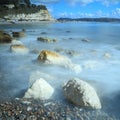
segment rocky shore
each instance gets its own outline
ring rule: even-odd
[[[15,100],[7,102],[1,103],[0,104],[0,120],[118,120],[113,117],[111,117],[105,113],[99,110],[91,110],[81,109],[81,108],[70,105],[61,103],[61,102],[49,100],[50,101],[43,101],[31,99],[22,99],[16,98]]]
[[[101,105],[101,101],[100,101],[96,91],[91,85],[84,80],[76,79],[71,80],[67,82],[62,86],[61,86],[63,90],[63,97],[67,98],[64,102],[64,103],[60,101],[54,101],[50,98],[56,89],[54,89],[54,86],[49,84],[45,78],[45,80],[41,79],[42,77],[38,79],[36,78],[33,79],[31,86],[30,85],[27,92],[26,90],[26,95],[22,98],[16,98],[15,100],[9,101],[0,102],[0,120],[119,120],[119,118],[116,118],[104,112]],[[38,51],[34,51],[38,54],[36,60],[39,64],[38,65],[48,66],[51,65],[55,66],[54,65],[63,67],[69,70],[69,69],[75,72],[81,72],[81,66],[79,66],[71,61],[71,58],[66,57],[60,53],[64,51],[67,54],[75,54],[75,52],[73,51],[67,51],[63,49],[56,49],[56,52],[54,51],[49,50],[45,49],[45,50]],[[10,34],[2,30],[0,30],[0,43],[2,44],[9,43],[10,52],[13,53],[21,54],[26,54],[30,53],[31,50],[26,47],[19,39],[14,40],[17,38],[24,37],[26,33],[25,34],[25,30],[13,32]],[[54,44],[57,40],[42,36],[37,38],[35,42],[40,41],[37,43],[49,43]],[[106,58],[111,58],[110,54],[107,53],[103,55]],[[89,42],[88,40],[84,39],[80,40],[84,42]]]

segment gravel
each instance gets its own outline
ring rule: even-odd
[[[120,120],[120,118],[117,118],[110,116],[101,110],[92,110],[84,109],[77,107],[74,106],[69,104],[64,104],[60,102],[51,100],[47,101],[36,100],[32,99],[22,99],[16,98],[16,99],[11,101],[5,102],[0,103],[0,120]]]

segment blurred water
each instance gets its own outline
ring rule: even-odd
[[[34,61],[38,58],[38,54],[30,53],[24,55],[12,53],[10,51],[10,44],[5,45],[1,44],[0,47],[0,96],[1,100],[10,99],[17,97],[23,97],[24,93],[30,85],[29,82],[30,79],[34,80],[40,77],[44,78],[56,89],[56,93],[53,97],[53,99],[65,100],[62,94],[62,87],[63,83],[71,78],[77,77],[85,80],[95,87],[103,103],[101,104],[105,104],[105,109],[109,109],[109,107],[114,110],[116,106],[116,112],[120,110],[117,106],[120,106],[118,99],[113,98],[119,97],[120,85],[120,78],[119,76],[120,72],[119,67],[120,69],[120,33],[119,35],[120,28],[120,24],[114,23],[93,23],[85,22],[75,23],[70,22],[66,23],[50,23],[18,24],[8,24],[0,25],[0,29],[3,29],[11,34],[11,31],[19,31],[24,28],[26,31],[26,36],[17,40],[19,40],[31,50],[29,51],[36,50],[41,50],[45,49],[54,51],[57,50],[61,54],[67,57],[71,60],[73,64],[76,64],[82,67],[82,71],[78,73],[71,69],[58,66],[47,65],[43,65]],[[41,37],[39,36],[44,36],[52,38],[56,38],[58,41],[57,43],[44,43],[37,41],[37,37]],[[81,41],[84,39],[89,39],[90,42]],[[70,50],[76,54],[72,55],[70,54]],[[41,34],[41,32],[46,32],[46,34]],[[105,98],[110,102],[107,102],[104,100]],[[116,100],[118,104],[115,106]]]

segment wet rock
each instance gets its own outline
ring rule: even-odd
[[[90,40],[86,38],[84,38],[80,41],[86,42],[90,42]]]
[[[24,37],[25,35],[25,30],[23,29],[22,31],[16,32],[12,32],[13,37]]]
[[[73,50],[71,50],[60,48],[55,48],[55,51],[61,53],[66,54],[70,56],[80,55],[78,54],[80,53]]]
[[[47,34],[47,32],[41,32],[41,34]]]
[[[50,99],[50,98],[54,92],[54,90],[51,86],[51,85],[47,83],[44,79],[40,78],[41,79],[37,79],[33,84],[27,91],[24,96],[24,98],[31,98],[43,100]]]
[[[18,44],[14,44],[16,45],[11,45],[10,48],[11,52],[20,53],[28,53],[29,51],[29,50],[26,46]]]
[[[53,64],[63,66],[67,68],[69,68],[73,70],[77,73],[81,72],[81,70],[82,70],[80,65],[74,64],[72,63],[70,59],[64,56],[58,54],[58,53],[51,51],[46,50],[42,50],[37,59],[39,59],[37,60],[47,64]]]
[[[55,39],[53,39],[45,37],[38,37],[37,40],[42,42],[53,43],[58,41]]]
[[[9,34],[4,31],[0,30],[0,43],[11,43],[12,39],[12,38]]]
[[[72,32],[68,30],[69,31],[65,31],[68,33]]]
[[[46,50],[42,50],[38,57],[38,60],[43,62],[46,63],[55,64],[59,64],[65,60],[65,57],[60,55],[57,53],[52,51]]]
[[[72,79],[74,80],[69,80],[63,87],[63,92],[66,98],[74,104],[82,107],[96,109],[101,109],[101,104],[98,96],[94,88],[84,81],[83,81],[79,79]]]
[[[38,54],[41,52],[37,49],[33,49],[31,52],[31,53]]]

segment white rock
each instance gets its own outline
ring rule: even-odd
[[[15,45],[11,45],[10,48],[11,52],[20,53],[25,54],[23,53],[28,53],[29,51],[29,49],[25,46],[21,44],[13,44]]]
[[[50,99],[54,92],[54,90],[51,86],[51,85],[46,82],[43,78],[39,78],[41,79],[37,79],[33,84],[27,91],[24,96],[24,98],[31,98],[43,100]]]
[[[63,91],[66,98],[74,104],[82,107],[95,109],[99,109],[101,108],[101,104],[98,96],[94,88],[84,81],[83,81],[79,79],[75,79],[73,80],[69,80],[63,87]]]

